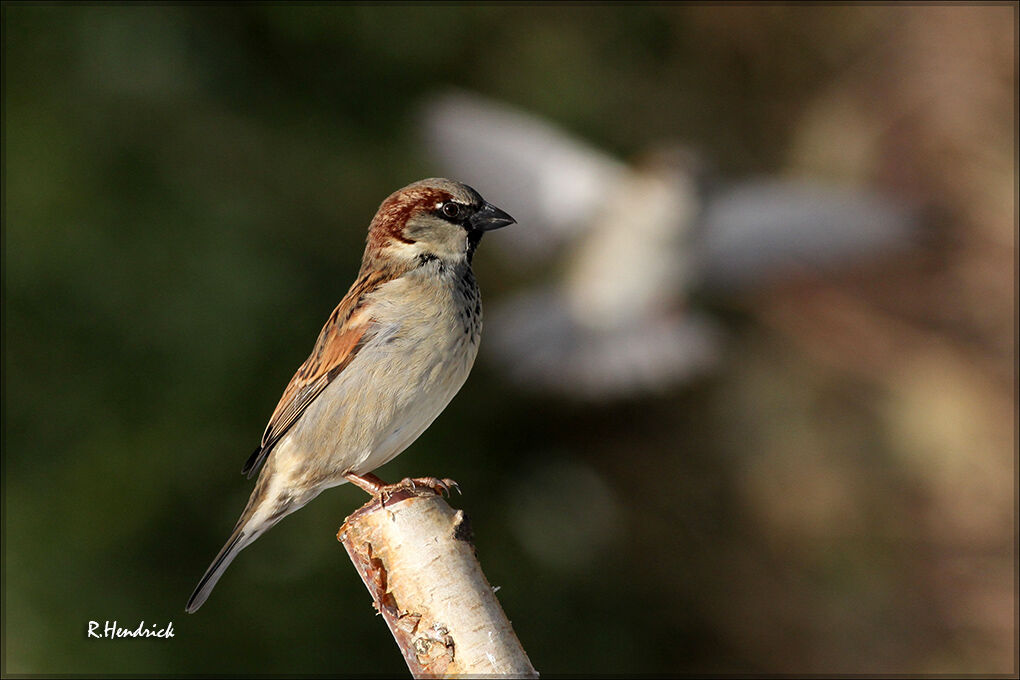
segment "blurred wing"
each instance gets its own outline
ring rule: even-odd
[[[905,205],[863,190],[847,189],[803,181],[771,180],[741,183],[707,198],[697,235],[698,278],[705,290],[730,292],[754,287],[791,273],[816,271],[891,251],[907,244],[916,230],[916,218]]]
[[[348,366],[372,335],[373,319],[360,308],[365,296],[395,276],[376,271],[361,277],[335,309],[321,331],[312,352],[291,379],[270,419],[260,446],[254,451],[242,468],[242,473],[251,478],[276,444],[297,421],[316,397]]]
[[[500,236],[516,256],[530,258],[548,255],[553,247],[579,230],[601,205],[604,197],[627,170],[625,165],[540,118],[473,94],[451,91],[424,100],[419,119],[425,144],[430,154],[437,159],[444,173],[473,185],[493,203],[507,207],[521,226]]]
[[[705,373],[716,364],[720,351],[720,331],[702,318],[690,313],[648,315],[614,327],[589,327],[571,314],[568,303],[557,290],[545,289],[523,294],[494,309],[486,318],[486,352],[516,382],[532,389],[551,392],[576,400],[605,401],[660,391]]]

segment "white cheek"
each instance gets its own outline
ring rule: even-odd
[[[426,236],[422,235],[413,243],[406,243],[399,241],[388,243],[384,250],[387,256],[402,259],[412,260],[422,255],[433,255],[445,260],[458,260],[464,258],[467,248],[467,234],[463,229],[453,227],[446,229],[434,230]]]
[[[456,228],[452,228],[443,231],[440,237],[430,244],[436,255],[451,259],[463,256],[466,251],[467,243],[466,233],[462,229]]]
[[[387,257],[399,260],[411,260],[417,258],[423,251],[421,247],[418,243],[407,243],[400,241],[392,241],[383,248],[384,253]]]

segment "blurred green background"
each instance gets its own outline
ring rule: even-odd
[[[243,552],[197,615],[183,614],[187,596],[230,531],[252,486],[239,474],[282,390],[359,267],[366,225],[381,200],[396,188],[437,172],[418,143],[411,113],[420,97],[452,84],[534,111],[627,158],[657,137],[691,140],[726,174],[796,172],[890,191],[928,208],[923,244],[903,255],[819,280],[769,288],[716,305],[731,334],[722,370],[662,395],[600,405],[576,404],[510,387],[482,356],[462,392],[412,449],[378,472],[386,479],[425,474],[457,478],[465,493],[451,502],[471,515],[480,559],[535,666],[545,674],[738,672],[1015,673],[1016,667],[1015,514],[1015,6],[594,6],[161,6],[3,5],[4,148],[4,673],[274,673],[403,675],[407,669],[334,534],[365,496],[348,485],[326,493]],[[88,620],[174,624],[173,640],[87,640]],[[474,267],[490,306],[520,283],[493,253],[496,234],[482,246]]]

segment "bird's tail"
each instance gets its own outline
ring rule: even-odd
[[[205,602],[214,587],[226,569],[241,550],[254,540],[254,536],[245,533],[243,526],[238,526],[231,535],[228,541],[219,552],[201,579],[190,597],[186,607],[187,613],[193,613]]]
[[[291,497],[278,498],[273,492],[275,488],[260,477],[250,498],[229,539],[216,556],[196,587],[187,604],[186,611],[191,614],[201,607],[224,572],[241,550],[251,543],[285,516],[303,505],[294,503]]]

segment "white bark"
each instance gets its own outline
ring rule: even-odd
[[[338,534],[402,652],[413,677],[439,677],[493,675],[538,677],[477,562],[467,521],[462,511],[456,511],[430,489],[395,492],[382,507],[375,499],[348,517]]]

